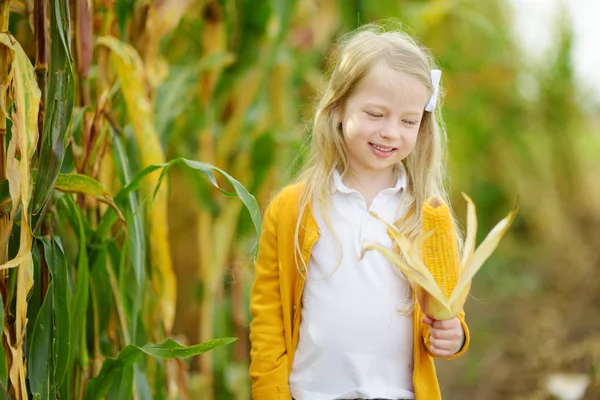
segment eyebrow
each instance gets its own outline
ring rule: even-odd
[[[385,110],[389,112],[390,108],[384,105],[377,103],[372,102],[368,102],[367,104],[366,102],[366,106],[372,106],[380,108]],[[422,113],[422,111],[412,110],[411,111],[405,112],[402,115],[409,116],[421,117]]]

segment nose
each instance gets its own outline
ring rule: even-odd
[[[381,130],[379,134],[381,138],[391,140],[397,140],[401,138],[401,133],[402,129],[401,125],[393,122],[388,122]]]

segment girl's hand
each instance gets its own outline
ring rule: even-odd
[[[422,320],[423,323],[430,326],[430,352],[439,357],[449,357],[455,354],[461,349],[464,342],[464,334],[460,320],[456,317],[446,320],[435,320],[429,317],[425,316]]]

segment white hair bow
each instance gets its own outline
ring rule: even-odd
[[[433,69],[435,70],[431,70],[431,79],[433,87],[433,93],[428,103],[425,108],[425,111],[431,112],[435,109],[437,101],[439,90],[439,85],[441,78],[441,70],[437,69]]]

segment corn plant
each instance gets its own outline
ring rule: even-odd
[[[180,157],[167,161],[154,125],[153,94],[159,80],[157,50],[159,37],[175,26],[183,11],[182,3],[165,1],[153,5],[142,4],[144,20],[135,19],[129,6],[117,1],[115,5],[76,1],[73,16],[66,0],[36,1],[32,9],[22,2],[0,1],[0,254],[3,345],[0,356],[0,386],[5,397],[18,399],[35,398],[145,398],[188,397],[181,360],[233,342],[233,338],[211,339],[197,345],[184,346],[170,339],[175,313],[176,286],[169,247],[166,173],[177,164],[201,173],[219,191],[235,193],[249,212],[252,223],[258,233],[260,224],[256,199],[232,176],[210,164]],[[34,62],[11,32],[26,25],[29,16],[33,21],[33,39]],[[129,26],[134,26],[142,32],[138,48],[117,38],[119,30],[124,40]],[[93,28],[94,10],[104,7],[101,28],[96,33]],[[9,27],[10,11],[17,15]]]

